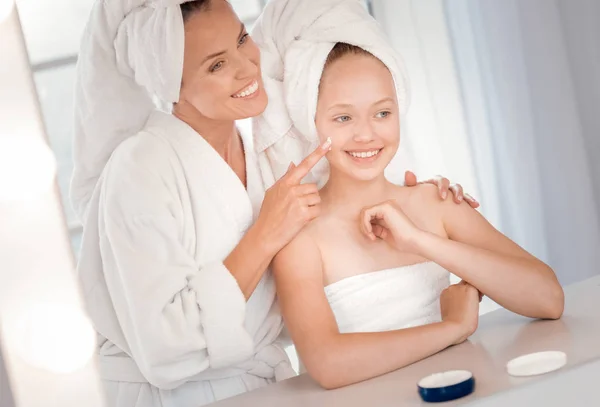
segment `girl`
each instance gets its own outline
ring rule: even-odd
[[[427,185],[410,188],[394,185],[384,177],[384,170],[397,151],[400,140],[399,106],[394,80],[388,67],[371,54],[356,46],[338,43],[328,55],[319,84],[315,123],[318,134],[331,136],[332,147],[326,156],[330,167],[329,179],[320,191],[321,215],[299,233],[274,259],[274,269],[278,296],[285,322],[302,360],[311,376],[325,388],[335,388],[370,378],[405,366],[465,340],[477,328],[479,291],[511,311],[533,318],[559,318],[563,310],[563,292],[552,269],[497,231],[477,212],[466,204],[457,205],[437,199],[435,188]],[[449,271],[461,278],[461,283],[449,287]]]

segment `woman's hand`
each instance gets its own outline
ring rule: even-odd
[[[285,174],[270,188],[266,191],[259,216],[254,226],[260,230],[258,234],[270,251],[274,255],[291,241],[307,223],[316,218],[320,212],[320,198],[317,184],[301,184],[302,180],[311,170],[328,152],[331,146],[331,139],[329,139],[308,156],[297,166],[292,163]]]
[[[440,302],[442,321],[453,324],[457,327],[457,338],[453,344],[458,344],[464,342],[468,337],[474,333],[478,326],[479,308],[480,295],[477,289],[465,281],[461,281],[460,283],[451,285],[443,291],[440,297]]]
[[[423,231],[416,226],[404,213],[398,204],[393,199],[364,209],[360,213],[360,223],[361,231],[371,240],[381,239],[397,250],[405,252],[410,252],[414,251],[415,243]]]
[[[446,199],[449,189],[453,194],[455,203],[460,204],[464,199],[472,208],[477,208],[481,205],[470,195],[463,192],[463,187],[459,184],[450,184],[450,181],[446,178],[441,176],[437,176],[431,179],[417,183],[417,179],[414,173],[410,171],[405,171],[405,186],[415,186],[418,184],[423,184],[427,183],[432,184],[438,187],[439,194],[442,199]]]

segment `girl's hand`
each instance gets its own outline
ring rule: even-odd
[[[360,223],[361,231],[371,240],[381,239],[397,250],[405,252],[410,252],[414,251],[415,243],[423,231],[416,226],[405,214],[397,203],[393,199],[370,207],[362,209],[360,216]]]

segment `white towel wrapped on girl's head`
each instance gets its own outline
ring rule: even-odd
[[[268,3],[253,30],[252,37],[260,48],[264,86],[269,98],[269,104],[264,113],[255,119],[253,124],[254,142],[265,184],[269,187],[286,172],[291,161],[297,164],[320,144],[315,123],[319,84],[328,55],[337,43],[345,43],[360,47],[372,54],[385,64],[393,76],[401,115],[406,112],[409,97],[408,80],[401,57],[393,48],[382,29],[365,8],[360,0],[273,0]],[[321,162],[306,181],[322,183],[327,166],[325,162]]]

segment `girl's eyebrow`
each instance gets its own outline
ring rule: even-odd
[[[344,103],[340,103],[332,106],[327,109],[328,111],[333,110],[337,108],[351,108],[354,106],[351,104]],[[377,105],[388,102],[395,102],[394,98],[388,97],[386,97],[374,103],[373,105]]]
[[[329,109],[328,107],[328,111],[337,108],[350,108],[354,106],[351,104],[341,103],[333,105]]]
[[[395,102],[395,100],[394,99],[390,97],[385,97],[387,98],[382,99],[375,103],[373,104],[376,105],[381,104],[387,102]]]

